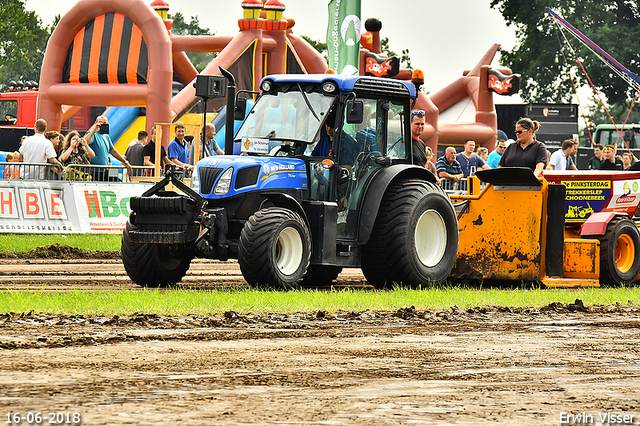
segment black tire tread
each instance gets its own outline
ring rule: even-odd
[[[431,183],[415,179],[391,183],[385,192],[372,233],[370,240],[363,249],[362,264],[362,270],[368,282],[377,288],[387,288],[396,283],[401,283],[411,286],[426,284],[425,278],[416,273],[416,269],[407,255],[409,248],[406,236],[409,231],[410,218],[416,205],[425,197],[436,195],[446,200],[450,208],[450,213],[455,220],[455,212],[452,204],[448,197],[439,187]],[[443,260],[449,263],[447,275],[453,266],[457,252],[457,228],[456,231],[455,250],[446,252]],[[439,276],[433,279],[438,282],[447,276]]]
[[[123,231],[121,247],[121,255],[125,269],[131,280],[142,287],[164,287],[167,285],[177,283],[185,276],[191,261],[191,257],[186,256],[180,260],[176,267],[168,269],[159,257],[160,244],[142,244],[134,243],[129,236],[129,232],[136,228],[128,222]]]
[[[150,196],[131,197],[130,202],[132,210],[136,212],[157,214],[162,213],[172,213],[179,214],[193,211],[195,206],[195,201],[185,196],[181,196]]]

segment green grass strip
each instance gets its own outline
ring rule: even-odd
[[[121,234],[0,234],[0,251],[12,252],[17,254],[26,253],[35,248],[47,246],[57,243],[61,245],[66,245],[83,250],[120,251]]]
[[[270,312],[287,313],[322,310],[327,312],[378,310],[391,311],[412,306],[419,310],[430,309],[437,310],[450,308],[455,305],[462,309],[485,306],[540,307],[554,302],[571,303],[580,298],[586,306],[601,305],[640,305],[640,288],[613,288],[569,290],[546,289],[516,290],[491,289],[485,290],[459,288],[418,290],[398,289],[387,291],[363,291],[355,289],[327,291],[306,290],[283,292],[247,289],[206,291],[196,290],[90,291],[50,292],[45,289],[26,291],[0,290],[0,313],[24,313],[29,312],[74,315],[127,315],[138,313],[167,315],[212,314],[234,311],[240,313],[263,313]]]

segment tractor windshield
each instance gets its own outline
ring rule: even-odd
[[[237,133],[235,139],[237,141],[249,138],[258,138],[281,141],[300,142],[304,144],[310,144],[315,142],[322,126],[336,97],[316,92],[304,92],[291,90],[265,94],[258,100]]]

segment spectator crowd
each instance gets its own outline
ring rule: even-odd
[[[122,178],[121,170],[126,169],[129,176],[151,176],[156,156],[155,149],[156,130],[154,126],[150,135],[144,130],[138,132],[137,139],[131,141],[124,155],[116,150],[109,134],[109,125],[107,116],[99,115],[88,131],[83,136],[75,129],[64,135],[57,131],[47,131],[47,122],[43,119],[37,119],[34,125],[34,135],[22,137],[18,151],[7,153],[0,169],[0,176],[6,179],[30,179],[116,181]],[[174,123],[175,137],[168,146],[169,153],[161,146],[162,165],[173,165],[187,173],[193,170],[194,137],[185,134],[186,126],[181,122]],[[223,151],[218,146],[213,138],[216,133],[214,125],[208,123],[205,129],[205,142],[200,144],[200,158],[204,155],[222,155]],[[112,159],[119,161],[121,165],[116,163],[112,165]]]
[[[474,139],[468,138],[458,153],[453,145],[446,147],[443,155],[433,162],[434,152],[419,137],[425,125],[424,111],[412,111],[411,116],[414,164],[425,167],[433,173],[439,186],[444,182],[447,189],[466,189],[465,180],[479,171],[501,167],[530,167],[536,177],[542,176],[544,170],[578,170],[575,158],[578,148],[578,141],[571,139],[565,140],[555,152],[551,153],[543,142],[536,140],[536,134],[541,124],[524,117],[516,123],[515,130],[517,140],[498,139],[493,151],[489,152],[488,148],[476,145]],[[640,163],[629,149],[618,156],[616,145],[609,145],[594,144],[594,156],[588,160],[588,170],[640,170]]]
[[[35,134],[22,139],[19,150],[8,154],[0,171],[6,179],[59,179],[109,181],[110,177],[111,158],[119,160],[130,176],[150,176],[155,162],[156,128],[152,127],[150,135],[145,130],[138,132],[137,139],[132,140],[123,156],[116,150],[109,135],[109,125],[107,116],[101,115],[84,135],[72,130],[65,136],[56,131],[47,131],[47,122],[41,118],[36,121],[34,127]],[[499,139],[490,153],[487,147],[478,146],[473,138],[466,139],[459,153],[454,146],[447,146],[440,158],[419,138],[425,127],[425,111],[415,109],[411,114],[412,157],[414,164],[425,168],[432,172],[437,184],[447,183],[458,189],[466,189],[466,179],[478,171],[502,167],[529,167],[538,178],[546,170],[578,170],[574,157],[577,151],[577,141],[570,139],[564,141],[559,149],[552,153],[548,151],[544,143],[536,140],[536,133],[540,126],[538,122],[523,117],[515,125],[516,140]],[[194,137],[186,134],[186,125],[177,121],[174,125],[175,138],[169,143],[167,150],[161,145],[160,157],[163,166],[173,165],[184,171],[186,177],[194,168]],[[593,144],[594,156],[587,161],[589,170],[640,170],[640,163],[630,150],[617,155],[617,146]],[[224,154],[215,142],[216,128],[210,123],[205,126],[203,139],[200,143],[200,157]],[[75,168],[68,170],[69,165],[89,167],[83,172]],[[66,175],[61,175],[66,168]]]

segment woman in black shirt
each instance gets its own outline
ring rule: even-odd
[[[540,127],[539,123],[528,118],[522,118],[516,123],[515,130],[517,141],[507,147],[499,162],[498,167],[527,167],[531,169],[536,177],[540,177],[548,161],[547,149],[544,143],[540,142],[535,139],[535,135]]]

